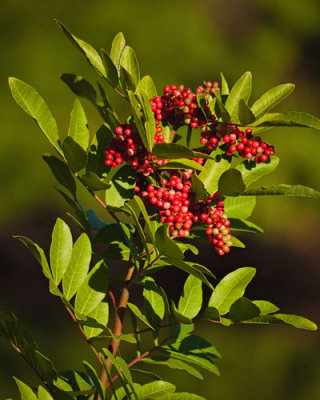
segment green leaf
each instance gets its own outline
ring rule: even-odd
[[[166,353],[166,355],[157,356],[152,358],[146,358],[142,360],[144,362],[161,366],[166,366],[172,369],[175,369],[184,371],[197,378],[203,381],[203,377],[201,373],[196,369],[185,362],[179,359],[174,358],[170,358],[171,354],[172,353]]]
[[[103,260],[100,260],[93,268],[88,275],[85,280],[80,287],[76,296],[75,301],[75,308],[76,312],[80,314],[87,315],[97,307],[99,303],[103,300],[106,295],[108,289],[109,279],[109,271],[107,266]]]
[[[291,314],[275,314],[271,315],[267,315],[261,316],[244,322],[247,323],[264,324],[285,325],[289,325],[293,326],[297,328],[309,330],[316,330],[318,329],[316,324],[308,319],[304,318],[304,317]]]
[[[71,370],[67,370],[60,373],[57,379],[54,383],[54,386],[61,390],[66,391],[87,391],[93,389],[94,387],[91,380],[88,375],[83,372],[75,371]]]
[[[169,228],[167,224],[165,224],[160,226],[157,230],[155,234],[155,238],[159,252],[160,254],[174,258],[178,259],[182,259],[183,258],[183,254],[179,247],[169,236]]]
[[[236,197],[227,197],[224,201],[224,211],[228,218],[228,219],[233,218],[245,219],[251,216],[256,204],[256,197],[240,196]]]
[[[149,146],[148,138],[141,120],[141,110],[140,110],[138,101],[135,96],[133,92],[129,90],[128,93],[129,100],[131,105],[132,113],[133,117],[141,139],[145,148],[149,151],[151,151],[151,149]]]
[[[155,237],[154,230],[151,224],[150,217],[148,214],[144,204],[140,197],[139,197],[135,195],[134,198],[134,200],[141,212],[144,218],[146,226],[148,229],[151,241],[153,244],[156,250],[157,250],[157,245]]]
[[[229,314],[230,319],[235,322],[238,322],[251,319],[256,317],[260,314],[260,310],[259,307],[245,297],[241,297],[233,303],[230,309]]]
[[[140,80],[139,86],[138,84],[138,89],[146,94],[148,99],[153,99],[156,95],[157,97],[157,93],[155,85],[152,79],[149,75],[145,76]]]
[[[220,315],[218,310],[214,307],[207,307],[204,314],[204,318],[209,320],[218,321],[220,320]]]
[[[271,89],[264,94],[252,105],[251,109],[254,114],[256,118],[260,118],[262,116],[278,104],[283,100],[294,90],[295,86],[294,84],[289,83],[287,84],[283,84],[275,87]]]
[[[219,311],[220,315],[224,315],[229,311],[232,304],[243,295],[247,286],[255,275],[256,270],[251,267],[244,267],[236,270],[230,273],[223,278],[218,284],[214,290],[210,298],[208,306],[211,307],[215,307]]]
[[[244,248],[246,247],[245,244],[236,237],[233,235],[231,239],[232,245],[234,247]]]
[[[15,377],[13,377],[19,389],[21,396],[21,400],[37,400],[37,397],[31,388],[17,378]]]
[[[173,300],[171,300],[171,305],[172,313],[174,318],[177,323],[188,324],[192,324],[192,320],[189,318],[185,316],[178,312],[178,311]]]
[[[194,154],[192,150],[182,145],[174,143],[159,143],[154,146],[152,151],[154,155],[155,155],[159,157],[171,159],[175,159],[188,158],[186,159],[194,158]]]
[[[192,160],[181,158],[183,159],[176,159],[173,161],[171,161],[159,167],[161,169],[192,169],[200,171],[204,168],[200,165],[200,164]]]
[[[255,120],[256,118],[252,111],[245,101],[242,99],[240,99],[238,109],[238,117],[239,119],[241,124],[246,125],[252,124]]]
[[[264,315],[274,313],[280,310],[279,309],[279,308],[271,302],[262,300],[255,300],[251,302],[256,305],[259,309],[260,311],[260,315]]]
[[[106,79],[106,72],[101,58],[96,50],[89,44],[73,35],[59,20],[55,20],[62,30],[75,46],[85,57],[91,66],[101,75]]]
[[[187,279],[185,283],[182,295],[179,300],[178,311],[180,313],[188,318],[192,319],[197,316],[201,309],[202,303],[202,281],[192,275],[190,275]]]
[[[159,326],[160,323],[164,317],[165,311],[165,305],[161,290],[156,283],[152,277],[146,277],[143,282],[144,287],[143,292],[144,302],[146,313],[147,318],[150,324],[155,327]]]
[[[24,82],[14,77],[9,77],[9,84],[13,98],[21,108],[35,120],[49,141],[56,149],[62,156],[60,145],[60,142],[56,120],[54,118],[46,103],[36,90]]]
[[[139,84],[140,80],[140,74],[139,67],[135,52],[134,51],[130,46],[126,46],[123,51],[121,55],[120,64],[133,78],[136,85],[136,86]]]
[[[218,183],[221,175],[230,168],[230,161],[219,154],[215,157],[215,160],[207,160],[201,172],[198,176],[199,179],[203,184],[207,192],[211,195],[215,193],[218,189]],[[211,154],[212,157],[215,154],[217,154],[215,150]]]
[[[192,191],[195,195],[195,199],[196,201],[201,200],[206,200],[209,196],[209,195],[204,185],[204,184],[199,178],[197,174],[192,174]]]
[[[48,264],[47,259],[43,250],[40,246],[35,243],[30,239],[24,236],[12,236],[17,239],[21,242],[29,249],[41,266],[44,274],[48,279],[52,279],[52,275]]]
[[[71,113],[70,124],[68,135],[80,146],[86,151],[88,147],[89,143],[89,135],[88,124],[85,112],[80,101],[76,99],[73,109]]]
[[[124,36],[122,32],[119,32],[114,38],[112,43],[112,47],[110,52],[110,56],[118,70],[119,70],[120,63],[120,59],[123,51],[125,47],[125,40]]]
[[[149,323],[147,319],[142,313],[140,310],[135,304],[128,302],[128,307],[132,313],[146,325],[153,330],[154,330],[154,327]]]
[[[90,171],[88,171],[88,172],[81,176],[81,179],[88,188],[93,191],[104,190],[110,188],[110,184],[105,183],[104,181],[99,178],[96,174]]]
[[[52,396],[41,386],[39,386],[38,389],[38,400],[54,400]]]
[[[238,122],[238,109],[240,100],[242,99],[246,102],[248,102],[251,93],[252,83],[252,77],[251,72],[245,72],[239,79],[236,83],[231,90],[229,95],[226,101],[225,106],[229,113],[233,122]]]
[[[282,184],[280,185],[264,187],[256,189],[248,190],[243,193],[243,195],[251,196],[266,195],[271,195],[300,197],[320,199],[320,192],[308,187],[300,185],[286,185]]]
[[[275,156],[271,156],[269,162],[265,163],[260,163],[258,164],[254,162],[250,162],[250,160],[246,160],[237,166],[236,169],[240,171],[242,175],[243,181],[247,187],[248,186],[265,175],[269,174],[275,170],[279,163],[279,158]]]
[[[137,392],[139,400],[144,400],[157,398],[162,395],[169,393],[173,393],[176,389],[176,388],[172,383],[163,381],[154,381],[156,382],[151,382],[144,385],[137,389]]]
[[[212,285],[211,284],[207,279],[204,274],[206,274],[212,276],[214,275],[208,269],[203,266],[202,265],[190,262],[185,262],[181,260],[167,256],[162,259],[170,265],[174,266],[194,276],[199,279],[204,283],[211,289],[213,289]]]
[[[62,284],[63,288],[63,292],[67,300],[69,300],[73,297],[80,287],[86,278],[89,268],[91,257],[91,243],[88,237],[85,233],[82,233],[77,240],[73,246],[71,258],[66,270],[63,280]]]
[[[136,185],[136,171],[129,166],[125,165],[119,169],[113,177],[110,183],[111,187],[106,190],[105,194],[106,204],[113,207],[121,207],[129,200],[133,198],[134,192],[134,188]]]
[[[67,165],[63,161],[56,157],[52,155],[45,154],[43,157],[44,160],[48,165],[57,181],[68,190],[72,194],[75,199],[76,196],[76,185],[72,175]]]
[[[52,272],[53,279],[56,285],[58,285],[63,277],[67,269],[69,262],[71,258],[73,241],[72,240],[72,235],[70,229],[66,223],[62,219],[58,218],[55,224],[52,235],[52,240],[50,248],[50,264]]]
[[[209,104],[210,109],[213,111],[217,107],[213,104],[217,104],[218,106],[218,110],[223,122],[225,123],[231,120],[231,119],[230,115],[225,106],[222,102],[221,99],[220,93],[217,91],[215,91],[214,94],[215,98],[213,98]]]
[[[105,390],[103,385],[99,378],[97,373],[93,366],[86,361],[83,361],[84,366],[87,373],[91,379],[97,391],[102,399],[105,399]]]
[[[257,225],[252,222],[247,220],[239,219],[228,218],[230,222],[230,227],[231,231],[239,231],[257,233],[262,233],[263,231],[264,230]]]
[[[198,395],[185,392],[179,392],[170,394],[166,395],[160,396],[159,395],[158,400],[206,400],[206,399]]]
[[[72,92],[78,96],[86,99],[95,105],[97,101],[97,95],[96,91],[92,85],[85,79],[81,76],[79,75],[63,73],[60,77],[63,82],[70,88]]]
[[[229,89],[228,84],[222,72],[220,72],[221,80],[221,95],[228,95],[229,93]]]
[[[106,326],[108,322],[109,318],[109,306],[107,302],[102,302],[98,304],[98,305],[95,309],[88,314],[88,318],[89,317],[96,321],[100,324],[104,326]],[[84,326],[84,330],[89,339],[90,338],[98,336],[103,330],[104,329],[88,326]]]
[[[254,123],[255,126],[283,126],[304,127],[308,127],[320,130],[320,119],[312,115],[307,113],[294,111],[282,113],[269,113],[265,115]]]
[[[75,142],[69,135],[64,141],[63,144],[63,148],[64,154],[67,160],[70,167],[73,171],[78,171],[85,167],[87,163],[87,154],[80,145]]]
[[[103,49],[101,49],[102,55],[103,65],[104,63],[107,79],[113,87],[117,87],[119,82],[119,79],[118,72],[117,68],[109,54]]]
[[[130,74],[129,72],[125,70],[121,65],[120,67],[120,81],[122,89],[123,89],[127,91],[131,91],[135,92],[136,90],[136,85],[134,79]]]
[[[241,173],[237,170],[233,168],[231,168],[223,173],[220,177],[219,181],[218,182],[218,188],[219,194],[226,196],[232,196],[241,194],[246,188],[246,186],[243,181]]]

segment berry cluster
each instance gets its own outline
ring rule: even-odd
[[[167,169],[160,170],[156,167],[166,164],[168,160],[164,159],[160,160],[145,149],[136,127],[125,123],[115,129],[115,136],[105,150],[105,165],[115,167],[125,162],[137,171],[137,183],[135,189],[136,194],[142,198],[148,210],[149,215],[158,217],[162,223],[168,224],[172,237],[188,237],[191,229],[194,225],[206,229],[206,233],[215,249],[220,255],[229,253],[232,240],[229,227],[230,222],[224,212],[223,201],[217,192],[205,201],[196,201],[192,188],[192,174],[196,173],[192,169],[179,172]],[[162,133],[162,126],[170,123],[175,131],[181,126],[186,125],[192,128],[201,128],[201,137],[200,142],[206,150],[213,150],[219,147],[227,156],[235,155],[249,159],[256,163],[267,162],[270,156],[274,154],[274,148],[262,141],[260,137],[254,137],[250,128],[243,131],[235,124],[231,122],[225,123],[218,121],[216,117],[211,111],[208,105],[213,93],[220,90],[218,83],[209,81],[198,87],[195,92],[181,85],[177,86],[173,85],[164,87],[164,94],[149,100],[155,118],[156,128],[154,138],[154,144],[166,142]],[[202,95],[207,103],[199,105],[197,95]],[[202,165],[206,161],[202,158],[192,159]],[[153,173],[153,180],[147,177]]]
[[[205,201],[195,202],[194,195],[192,191],[191,177],[193,172],[192,170],[185,170],[181,176],[178,172],[167,171],[168,178],[161,177],[161,186],[156,188],[153,184],[146,185],[145,181],[139,182],[135,188],[135,192],[140,194],[147,208],[154,210],[156,215],[160,215],[160,222],[168,224],[172,237],[185,237],[189,236],[191,227],[195,224],[206,227],[206,233],[218,254],[222,255],[229,253],[232,243],[229,226],[230,222],[224,213],[223,206],[223,202],[219,197],[218,192]]]
[[[205,127],[202,131],[200,141],[204,146],[210,150],[217,148],[220,145],[222,145],[226,155],[229,156],[236,154],[241,157],[253,160],[257,163],[269,161],[269,156],[274,155],[274,147],[262,141],[260,137],[253,137],[250,127],[243,131],[233,124],[221,124],[215,123],[209,128]]]
[[[124,124],[115,128],[115,133],[116,135],[105,149],[105,165],[109,166],[116,167],[124,162],[128,162],[132,167],[147,176],[154,172],[153,166],[153,162],[159,165],[163,165],[168,160],[157,160],[157,157],[152,155],[147,152],[143,145],[140,137],[134,126],[126,124]],[[164,137],[162,134],[162,127],[157,127],[155,132],[154,143],[155,144],[164,142]]]

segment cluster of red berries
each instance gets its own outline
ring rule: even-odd
[[[185,170],[181,176],[178,172],[167,171],[169,179],[161,177],[161,187],[155,187],[152,183],[143,188],[144,182],[139,183],[135,188],[135,192],[141,196],[147,208],[155,209],[159,215],[162,223],[167,223],[172,236],[175,237],[185,237],[189,236],[191,227],[195,224],[205,225],[209,240],[214,246],[219,255],[223,255],[229,253],[232,242],[229,227],[230,223],[223,211],[223,202],[219,197],[218,192],[205,201],[195,202],[194,195],[192,191],[191,177],[193,172],[192,170]]]
[[[105,165],[109,166],[116,167],[124,162],[129,162],[132,167],[140,172],[144,175],[147,176],[153,173],[153,163],[160,165],[166,164],[167,160],[157,160],[157,157],[147,152],[143,145],[140,137],[134,126],[126,124],[124,124],[115,128],[115,133],[116,135],[105,149]],[[154,143],[155,144],[164,142],[164,137],[162,134],[162,127],[157,127],[155,132]]]
[[[157,127],[163,119],[168,122],[176,129],[184,125],[189,125],[193,128],[197,128],[206,125],[206,120],[202,111],[197,102],[197,95],[189,88],[185,89],[183,85],[175,86],[177,85],[164,86],[164,93],[162,97],[157,96],[150,100],[152,110],[154,113]]]
[[[215,122],[217,123],[212,124],[210,128],[206,127],[202,129],[200,143],[210,150],[212,150],[221,145],[224,149],[227,156],[231,156],[233,154],[237,154],[242,157],[253,160],[257,163],[269,161],[269,156],[274,155],[274,147],[262,141],[260,137],[252,135],[252,129],[248,128],[244,131],[240,130],[235,124],[222,124]]]

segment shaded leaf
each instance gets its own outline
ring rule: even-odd
[[[260,313],[260,311],[259,307],[245,297],[241,297],[233,303],[231,307],[229,312],[229,316],[232,321],[238,322],[251,319],[257,317]]]
[[[279,163],[279,158],[275,156],[271,156],[269,162],[265,163],[259,163],[251,162],[247,160],[238,165],[236,169],[240,171],[242,175],[243,181],[247,187],[248,186],[257,180],[261,177],[270,173],[275,170]]]
[[[119,79],[118,72],[117,68],[109,54],[103,49],[101,49],[102,54],[102,58],[105,69],[107,79],[113,87],[117,87],[119,82]]]
[[[140,80],[140,74],[139,67],[135,52],[134,51],[130,46],[126,46],[123,51],[121,55],[120,61],[120,65],[132,76],[136,85],[138,85]]]
[[[73,171],[78,171],[85,167],[87,163],[87,154],[80,145],[75,142],[69,135],[64,141],[63,144],[63,148],[64,154],[67,160],[70,167]]]
[[[73,74],[64,73],[60,77],[63,82],[70,88],[72,92],[78,96],[86,99],[94,104],[96,104],[97,100],[97,95],[96,91],[92,85],[85,79],[82,76]]]
[[[240,121],[240,123],[244,125],[248,125],[254,122],[256,118],[252,111],[245,101],[242,99],[240,99],[238,109],[238,117]]]
[[[283,325],[291,325],[297,328],[309,330],[317,330],[317,325],[313,322],[303,317],[295,315],[289,314],[275,314],[271,315],[267,315],[261,316],[244,322],[247,323],[266,324]]]
[[[68,190],[72,194],[75,199],[76,196],[76,185],[73,177],[67,165],[62,160],[52,155],[46,154],[42,156],[44,160],[48,165],[57,181]]]
[[[241,194],[246,188],[246,186],[243,181],[241,173],[237,170],[233,168],[231,168],[224,172],[223,173],[220,177],[219,181],[218,182],[218,188],[219,194],[226,196],[232,196]]]
[[[179,259],[183,259],[183,254],[179,247],[169,236],[169,229],[167,224],[164,224],[159,227],[156,232],[155,237],[158,249],[160,254],[171,257]]]

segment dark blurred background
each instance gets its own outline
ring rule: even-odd
[[[104,47],[109,50],[112,38],[119,31],[123,31],[138,57],[142,74],[151,74],[159,90],[166,84],[181,83],[194,88],[204,80],[217,80],[221,70],[232,85],[245,70],[252,70],[254,79],[253,100],[276,84],[291,82],[296,83],[296,91],[278,109],[307,111],[320,117],[320,0],[219,0],[177,1],[55,0],[2,0],[0,6],[1,83],[1,153],[0,232],[1,282],[0,308],[9,307],[35,336],[44,353],[53,358],[59,369],[81,368],[81,361],[88,356],[88,351],[57,300],[48,294],[46,282],[32,256],[12,235],[17,234],[29,236],[48,250],[52,228],[56,217],[64,215],[68,208],[53,187],[55,183],[48,168],[42,161],[41,154],[51,150],[35,124],[12,100],[7,83],[7,76],[15,76],[33,85],[47,101],[57,119],[61,135],[66,134],[74,97],[58,78],[64,72],[81,74],[93,82],[96,78],[82,57],[53,22],[54,17],[60,19],[79,37],[99,48]],[[283,312],[302,314],[320,323],[319,258],[320,203],[312,199],[259,198],[253,220],[265,229],[265,235],[242,237],[247,244],[247,250],[234,249],[229,257],[217,258],[209,247],[201,245],[200,259],[220,277],[239,266],[250,265],[257,267],[257,276],[249,288],[248,297],[268,299],[280,306]],[[209,399],[312,400],[320,397],[320,339],[318,333],[299,331],[289,328],[200,326],[199,331],[216,345],[223,357],[219,364],[222,374],[220,378],[205,375],[206,379],[203,384],[178,372],[176,380],[179,389],[195,391]],[[275,146],[281,162],[276,173],[265,179],[264,183],[278,183],[303,184],[320,190],[320,133],[314,130],[285,128],[266,131],[264,138]],[[30,382],[36,382],[32,374],[13,351],[0,342],[0,397],[18,396],[11,375]],[[91,130],[95,131],[101,122],[90,105],[85,104]],[[168,289],[174,296],[183,284],[183,274],[176,273],[175,288]],[[126,109],[120,99],[111,97],[121,116],[126,117]],[[83,205],[87,208],[97,208],[84,193]],[[162,275],[159,282],[164,283],[166,277]],[[163,371],[164,377],[172,372]]]

